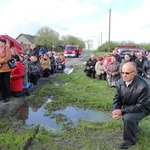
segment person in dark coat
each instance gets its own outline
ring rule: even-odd
[[[149,79],[150,79],[150,54],[148,54],[147,59],[145,66],[145,77]]]
[[[28,52],[28,57],[31,58],[31,56],[36,56],[38,60],[39,58],[39,49],[35,44],[31,44],[30,47],[29,54]]]
[[[31,56],[30,60],[28,64],[28,68],[29,74],[28,72],[29,75],[28,80],[29,78],[30,82],[34,84],[35,85],[37,85],[39,77],[40,77],[41,71],[42,71],[40,62],[37,58],[36,56]]]
[[[135,59],[135,63],[137,71],[140,76],[144,76],[145,70],[146,65],[145,67],[146,61],[146,57],[142,56],[142,53],[140,52],[138,53],[137,54],[137,58]]]
[[[136,61],[134,60],[138,57],[135,56],[135,51],[133,49],[130,53],[131,57],[131,59],[134,63]]]
[[[50,60],[51,66],[50,75],[52,75],[53,76],[55,72],[56,67],[56,63],[55,58],[53,55],[53,53],[49,51],[48,53],[47,51],[48,56]]]
[[[97,58],[96,60],[95,55],[91,55],[90,59],[87,61],[85,65],[86,67],[84,71],[86,72],[86,76],[92,77],[95,78],[96,71],[95,70],[95,66],[97,62]]]
[[[117,120],[121,118],[121,116],[123,121],[124,127],[123,142],[119,147],[122,149],[126,149],[130,147],[136,143],[136,140],[137,134],[139,130],[139,121],[140,121],[144,118],[150,114],[150,103],[149,99],[150,97],[149,90],[149,86],[147,82],[140,76],[137,74],[136,67],[132,62],[128,62],[123,65],[122,70],[122,78],[116,82],[116,89],[115,96],[113,102],[113,106],[112,117]]]

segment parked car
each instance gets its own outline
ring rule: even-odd
[[[119,53],[123,50],[130,50],[139,51],[143,51],[145,54],[146,50],[145,49],[138,46],[133,46],[135,45],[131,46],[133,45],[118,45],[120,46],[116,46],[115,49],[116,52]]]
[[[141,50],[137,50],[131,49],[133,50],[127,49],[122,49],[122,50],[118,52],[118,55],[122,58],[120,59],[124,59],[124,57],[126,54],[130,54],[132,50],[133,51],[135,52],[135,55],[136,57],[138,52],[142,52],[144,57],[145,53],[145,51]]]
[[[138,46],[132,45],[120,45],[115,47],[115,51],[120,55],[122,59],[124,59],[124,55],[126,54],[130,54],[131,51],[135,51],[135,56],[137,53],[138,52],[142,52],[143,56],[145,56],[146,52],[146,50],[145,49]]]

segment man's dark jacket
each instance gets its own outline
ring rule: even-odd
[[[91,58],[86,62],[85,66],[88,67],[93,66],[94,69],[97,61],[97,59],[91,60]]]
[[[142,56],[142,61],[140,62],[139,58],[136,58],[135,61],[136,68],[138,72],[138,74],[142,76],[142,74],[145,70],[146,65],[145,67],[146,61],[146,57]]]
[[[136,75],[131,83],[127,88],[126,85],[122,78],[120,79],[116,82],[116,90],[115,97],[113,103],[113,110],[117,109],[121,109],[122,113],[122,115],[126,113],[137,113],[144,112],[146,114],[150,114],[150,100],[149,102],[150,95],[149,86],[147,82],[143,78],[138,75]]]

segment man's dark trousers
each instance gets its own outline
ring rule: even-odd
[[[136,136],[139,130],[139,121],[146,117],[147,115],[142,112],[140,113],[128,113],[123,115],[124,129],[124,136],[123,134],[124,140],[123,138],[124,142],[130,143],[132,143],[136,142]]]

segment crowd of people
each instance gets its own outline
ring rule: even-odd
[[[95,55],[92,54],[90,58],[86,62],[84,71],[86,75],[86,76],[94,78],[96,78],[96,75],[98,80],[104,80],[108,81],[109,86],[112,87],[116,87],[116,81],[120,79],[121,78],[122,68],[123,65],[128,62],[132,62],[135,64],[137,71],[138,74],[143,77],[150,78],[150,54],[147,54],[147,56],[142,56],[144,55],[140,52],[137,53],[137,55],[135,55],[134,51],[130,51],[132,52],[129,54],[125,54],[124,59],[120,59],[122,58],[117,54],[115,50],[114,50],[112,54],[107,54],[107,56],[99,56],[98,60],[97,58],[96,60]]]
[[[57,62],[62,63],[62,69],[64,69],[66,60],[63,54],[56,55],[56,52],[51,51],[47,51],[44,47],[38,48],[35,44],[31,44],[29,51],[26,53],[19,53],[16,49],[11,41],[3,39],[0,39],[0,101],[4,101],[4,103],[6,103],[10,101],[10,97],[12,96],[17,97],[24,95],[30,95],[29,91],[29,87],[33,86],[38,84],[39,77],[43,77],[47,78],[51,76],[52,77],[55,75],[57,67]],[[15,67],[11,69],[8,64],[8,61],[12,58],[14,59],[16,63],[16,67]]]

